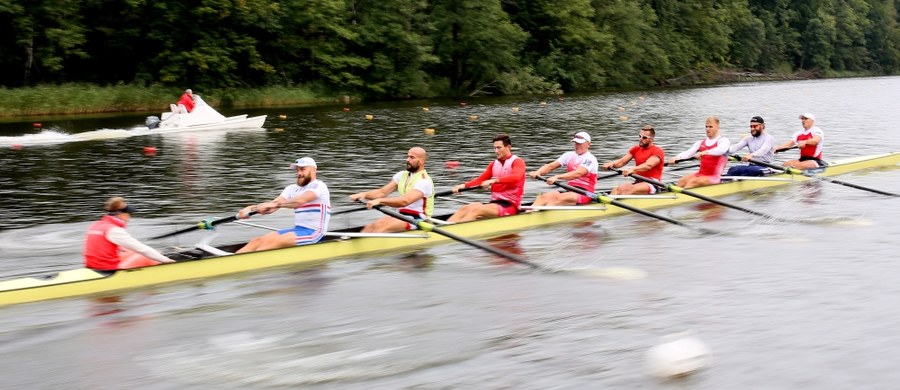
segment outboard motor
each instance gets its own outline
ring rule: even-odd
[[[159,117],[155,116],[148,116],[145,121],[145,125],[150,129],[155,129],[159,127],[160,125],[160,121]]]

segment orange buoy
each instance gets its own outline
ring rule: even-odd
[[[463,101],[462,101],[459,103],[461,107],[462,105],[463,107],[467,105],[467,102]]]
[[[454,160],[450,160],[445,162],[445,167],[449,169],[454,169],[458,168],[460,164],[459,161]]]
[[[431,110],[427,107],[422,107],[422,110],[427,112],[427,111]]]
[[[436,130],[433,128],[426,128],[425,130],[424,128],[424,133],[430,135],[436,134],[435,133]]]
[[[347,106],[343,107],[343,111],[345,112],[349,112],[350,111],[350,107],[345,107]]]
[[[366,114],[365,117],[366,120],[372,120],[374,119],[374,115],[370,114]]]
[[[36,123],[33,123],[33,127],[37,128],[41,128],[42,126],[42,124],[38,122],[34,122]]]
[[[143,149],[143,154],[149,156],[156,155],[157,152],[157,148],[152,146],[145,146]]]
[[[471,121],[476,121],[478,118],[478,116],[476,115],[470,115],[469,118]]]
[[[279,119],[286,119],[287,117],[286,115],[282,114],[280,116],[279,114]]]

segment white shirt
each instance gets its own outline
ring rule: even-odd
[[[397,183],[399,193],[399,187],[401,184],[402,177],[404,173],[408,173],[407,186],[412,185],[411,189],[420,191],[423,195],[423,197],[416,201],[404,207],[405,208],[424,213],[424,205],[425,199],[429,198],[434,191],[433,183],[429,180],[421,179],[422,180],[417,180],[413,183],[409,183],[409,181],[415,173],[409,173],[406,171],[398,171],[392,178],[393,182]]]
[[[766,132],[762,132],[757,138],[750,135],[744,137],[736,144],[730,147],[729,152],[731,153],[735,153],[745,147],[748,147],[752,158],[757,159],[761,161],[770,163],[774,161],[774,137]]]
[[[290,200],[308,191],[315,193],[316,198],[311,201],[299,206],[294,209],[295,217],[295,225],[304,227],[318,231],[327,231],[331,213],[330,193],[325,183],[320,180],[316,179],[304,186],[300,186],[296,184],[292,184],[286,187],[280,195],[283,199]]]

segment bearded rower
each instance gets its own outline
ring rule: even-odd
[[[426,171],[425,167],[427,156],[425,149],[418,147],[414,147],[408,150],[406,161],[406,170],[398,172],[392,177],[391,181],[378,189],[358,193],[350,195],[351,200],[355,201],[367,199],[367,207],[371,208],[381,205],[398,208],[400,213],[412,216],[418,219],[431,216],[434,209],[434,197],[435,193],[433,181]],[[386,215],[365,226],[361,232],[365,233],[381,233],[414,230],[416,226],[391,216]],[[400,196],[394,197],[387,197],[397,189]]]

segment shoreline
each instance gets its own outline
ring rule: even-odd
[[[182,91],[178,89],[158,86],[142,87],[125,85],[111,86],[98,86],[82,84],[67,84],[54,86],[47,85],[12,89],[0,88],[0,122],[17,122],[66,116],[99,117],[127,114],[138,114],[158,113],[167,110],[170,103],[174,103]],[[365,101],[360,97],[330,92],[315,91],[309,87],[275,87],[252,89],[211,90],[199,93],[210,105],[219,109],[251,109],[291,107],[345,105]],[[875,74],[826,74],[820,71],[809,71],[789,73],[772,72],[764,73],[742,70],[728,69],[724,70],[699,70],[674,78],[664,80],[657,86],[645,88],[649,90],[682,87],[718,85],[748,82],[760,82],[865,77],[880,76]],[[453,97],[421,97],[420,99],[450,99]],[[592,91],[576,91],[580,93],[589,93]]]

